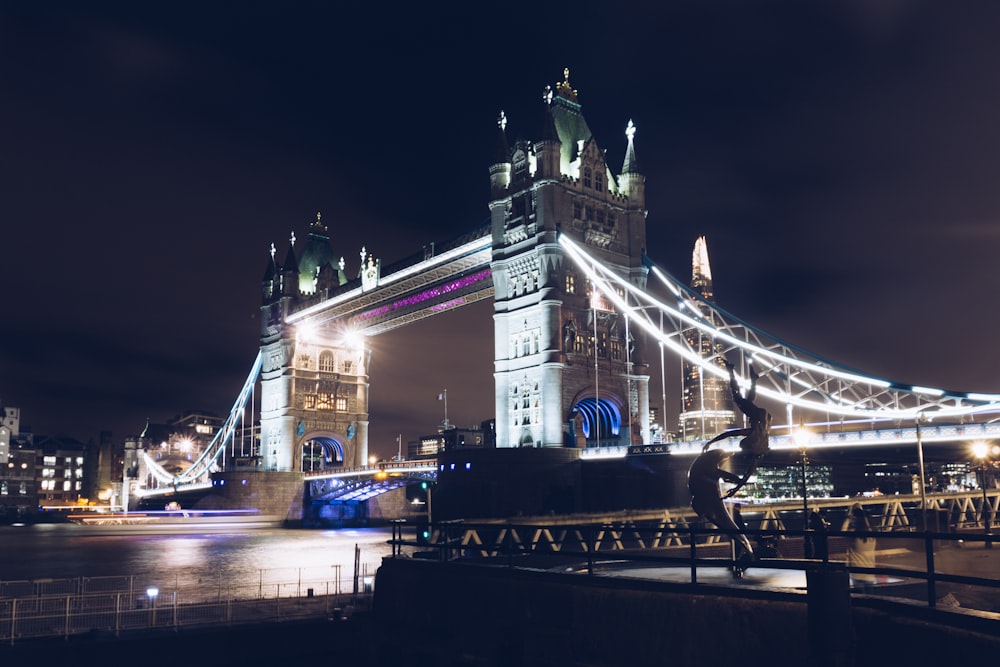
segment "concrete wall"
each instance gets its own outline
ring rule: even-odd
[[[861,666],[959,664],[1000,652],[999,621],[895,604],[886,608],[855,599],[845,607],[847,618],[836,621],[801,593],[700,586],[489,567],[460,563],[442,563],[412,559],[387,559],[377,573],[374,604],[374,626],[392,629],[393,641],[379,644],[379,664],[408,665],[642,666],[737,665],[848,665]],[[815,628],[810,642],[810,618],[832,620],[831,625]]]

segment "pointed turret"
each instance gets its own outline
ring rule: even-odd
[[[556,85],[555,94],[551,101],[551,111],[555,127],[561,142],[560,172],[565,175],[579,176],[578,172],[580,152],[588,141],[592,138],[592,134],[582,114],[577,90],[573,88],[569,81],[569,68],[564,68],[564,80]]]
[[[496,199],[502,197],[510,184],[511,170],[511,154],[505,131],[507,122],[506,114],[501,110],[497,120],[498,127],[494,158],[494,162],[490,167],[491,198]]]
[[[272,301],[280,290],[280,282],[279,269],[275,261],[275,247],[273,242],[270,247],[268,262],[262,280],[262,293],[263,303],[266,304]]]
[[[560,171],[561,144],[553,115],[551,103],[553,98],[552,87],[546,86],[543,95],[543,111],[541,137],[534,145],[534,150],[536,157],[536,178],[558,178]]]
[[[312,295],[320,288],[318,283],[321,275],[325,276],[323,289],[327,289],[343,283],[339,283],[336,273],[338,262],[331,245],[327,226],[322,222],[321,213],[317,212],[315,220],[311,223],[306,243],[298,262],[299,281],[298,288],[302,295]]]
[[[295,236],[294,231],[291,235],[288,249],[285,260],[281,267],[281,290],[282,296],[297,296],[299,289],[299,274],[298,263],[294,252]]]
[[[645,180],[639,169],[639,165],[634,148],[634,137],[636,133],[636,127],[630,119],[625,132],[627,139],[627,148],[620,178],[620,192],[627,197],[639,208],[644,208],[644,186]]]

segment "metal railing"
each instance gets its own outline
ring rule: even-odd
[[[477,562],[546,569],[558,566],[561,572],[594,574],[627,568],[672,568],[673,575],[686,570],[685,583],[699,584],[699,574],[709,568],[737,568],[735,531],[718,530],[693,523],[683,525],[651,520],[587,523],[483,523],[447,522],[419,528],[428,538],[409,538],[413,526],[400,521],[393,524],[392,557],[411,556],[446,561]],[[758,557],[748,566],[754,570],[806,570],[828,567],[846,568],[850,575],[853,593],[898,598],[925,603],[928,607],[957,606],[988,612],[1000,612],[1000,549],[993,559],[992,536],[981,531],[933,532],[892,530],[867,532],[790,530],[782,529],[744,531],[757,545],[772,545],[777,553],[772,557]],[[856,539],[876,542],[874,567],[851,561],[849,554]],[[806,558],[806,540],[824,540],[824,558]]]
[[[119,635],[128,632],[253,623],[314,618],[345,618],[355,612],[370,609],[375,577],[363,568],[355,574],[353,582],[342,580],[340,565],[334,565],[332,574],[307,569],[261,570],[235,582],[231,580],[189,585],[160,581],[148,576],[86,577],[21,581],[0,581],[0,642],[12,644],[21,639],[89,634]]]

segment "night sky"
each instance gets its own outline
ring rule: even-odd
[[[0,2],[0,304],[0,401],[21,408],[22,424],[38,434],[67,433],[84,440],[110,429],[117,440],[191,408],[226,414],[259,346],[260,283],[272,241],[283,259],[292,230],[302,240],[318,210],[329,227],[334,249],[356,276],[362,245],[388,263],[485,223],[496,117],[506,111],[509,139],[538,137],[543,87],[559,82],[566,66],[591,129],[616,174],[624,157],[626,123],[636,122],[636,150],[647,182],[648,254],[669,271],[687,280],[694,240],[707,235],[717,301],[742,319],[832,361],[897,381],[963,391],[998,392],[1000,215],[1000,2],[713,2],[460,3],[235,2]],[[436,393],[449,389],[449,420],[465,427],[493,417],[492,306],[486,302],[373,339],[370,446],[375,454],[393,455],[397,432],[407,441],[432,430],[444,415]]]

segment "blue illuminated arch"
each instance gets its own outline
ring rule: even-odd
[[[343,447],[339,441],[332,437],[326,436],[315,436],[304,441],[302,445],[302,472],[313,472],[343,466],[344,462],[344,454]]]
[[[599,399],[591,396],[580,399],[574,406],[573,411],[581,415],[583,434],[588,441],[594,440],[593,444],[598,445],[597,441],[618,440],[621,424],[621,412],[617,402],[603,398]]]

